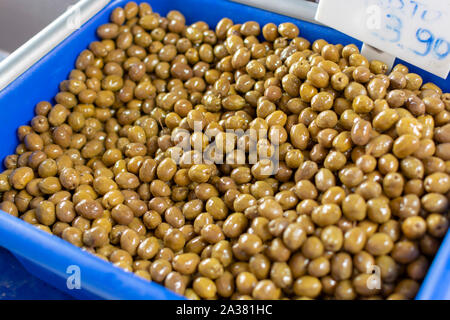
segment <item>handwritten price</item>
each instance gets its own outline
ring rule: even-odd
[[[413,51],[420,56],[426,56],[432,51],[434,55],[435,55],[437,59],[441,60],[447,57],[450,52],[450,46],[449,42],[441,38],[435,39],[434,35],[427,29],[419,28],[416,33],[417,40],[421,42],[426,44],[426,48],[424,52],[420,52],[416,50]]]
[[[331,0],[320,0],[316,16],[316,20],[357,39],[368,45],[363,47],[365,52],[373,59],[384,59],[393,63],[396,57],[444,79],[446,79],[450,71],[450,0],[347,0],[343,1]],[[369,46],[378,49],[378,53],[368,50]]]
[[[405,47],[401,42],[403,34],[403,19],[418,19],[423,22],[436,21],[443,17],[440,11],[424,9],[423,4],[412,0],[408,1],[402,0],[381,0],[376,4],[382,10],[378,11],[390,12],[385,14],[384,21],[384,26],[373,31],[372,34],[384,41],[388,41],[396,44],[400,49]],[[418,56],[425,57],[431,54],[438,60],[444,60],[450,53],[450,43],[445,39],[441,37],[437,37],[428,29],[420,26],[415,33],[415,39],[418,41],[416,48],[407,48]],[[417,47],[421,44],[425,44],[425,47],[421,50]],[[400,14],[394,13],[401,10]]]

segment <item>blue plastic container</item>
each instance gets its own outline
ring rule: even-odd
[[[159,285],[145,281],[85,252],[58,238],[41,231],[26,223],[0,211],[0,245],[11,251],[21,262],[28,271],[57,288],[68,293],[77,298],[94,299],[178,299],[182,298]],[[21,125],[28,123],[34,115],[34,108],[37,102],[44,100],[51,100],[57,94],[59,83],[66,78],[73,67],[78,54],[96,39],[96,30],[98,26],[108,21],[110,14],[115,7],[125,5],[126,0],[112,2],[76,32],[69,37],[6,88],[0,92],[0,102],[1,118],[0,135],[3,139],[0,149],[0,159],[13,152],[18,143],[15,130]],[[253,20],[263,24],[270,22],[279,23],[290,21],[301,27],[301,35],[311,41],[322,37],[331,43],[349,44],[354,43],[360,46],[361,42],[331,29],[262,10],[223,0],[151,0],[154,11],[164,14],[171,10],[179,10],[185,15],[188,23],[203,20],[213,27],[222,17],[228,17],[237,23]],[[450,236],[448,233],[433,263],[418,295],[418,299],[450,299]],[[398,61],[407,65],[411,71],[420,74],[426,82],[430,81],[436,83],[446,92],[450,92],[450,79],[443,80],[406,63]],[[71,273],[67,273],[68,266],[79,266],[81,273],[81,289],[67,289],[67,281]]]

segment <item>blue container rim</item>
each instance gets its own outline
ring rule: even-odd
[[[185,299],[180,296],[155,283],[150,283],[86,252],[55,236],[46,233],[25,222],[0,211],[0,229],[2,233],[0,244],[15,254],[24,258],[62,277],[68,277],[64,271],[68,265],[78,264],[82,267],[86,276],[82,286],[87,290],[102,298],[109,299]],[[441,281],[445,279],[450,279],[450,232],[448,232],[423,282],[416,299],[450,299],[450,281]],[[251,11],[254,16],[267,22],[274,16],[282,17],[286,21],[300,23],[309,31],[313,30],[326,39],[337,39],[334,43],[340,42],[344,44],[353,43],[361,47],[361,42],[330,28],[314,24],[241,4],[224,0],[211,1],[211,5],[232,7],[237,10]],[[0,99],[4,96],[19,88],[28,75],[36,71],[43,62],[58,54],[59,49],[78,36],[82,30],[77,30],[0,92]],[[447,91],[450,85],[448,78],[442,82],[436,81],[436,77],[410,64],[398,59],[395,63],[401,63],[407,66],[410,70],[423,76],[424,80],[436,83]],[[83,25],[83,28],[96,22],[96,17],[128,1],[127,0],[112,0],[105,8]],[[309,34],[304,34],[306,38],[319,37]],[[110,283],[114,283],[114,291],[111,290]]]

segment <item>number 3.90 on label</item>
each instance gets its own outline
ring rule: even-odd
[[[372,46],[389,53],[445,79],[450,71],[450,0],[348,0],[344,1],[328,0],[321,0],[316,17],[317,20],[358,39]]]

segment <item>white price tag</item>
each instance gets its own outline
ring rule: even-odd
[[[446,79],[450,70],[450,0],[320,0],[316,16],[316,20],[355,38],[378,49],[400,58],[440,77]]]

